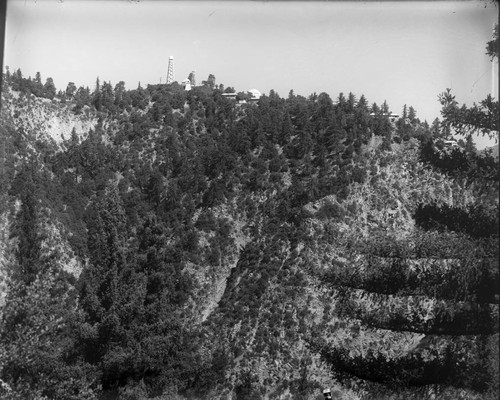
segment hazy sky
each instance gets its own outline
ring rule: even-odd
[[[370,103],[387,101],[393,112],[400,113],[404,104],[414,106],[417,116],[430,122],[441,115],[437,95],[450,87],[460,103],[472,104],[479,101],[492,91],[492,64],[485,54],[485,46],[492,36],[492,29],[498,17],[498,5],[492,1],[347,2],[197,1],[152,1],[8,0],[4,64],[13,69],[21,68],[25,76],[33,76],[39,71],[44,82],[49,75],[53,78],[58,89],[64,89],[69,81],[94,88],[96,77],[115,84],[122,79],[130,89],[142,84],[165,82],[169,55],[175,59],[175,79],[180,82],[194,69],[198,83],[207,79],[209,74],[214,74],[217,82],[243,92],[254,87],[267,95],[272,88],[283,98],[292,88],[296,94],[307,96],[314,92],[327,92],[335,100],[340,92],[364,95]]]

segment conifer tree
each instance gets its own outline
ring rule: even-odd
[[[468,136],[472,134],[481,134],[497,141],[498,143],[498,133],[500,130],[500,107],[498,99],[495,100],[490,94],[478,104],[474,103],[471,107],[467,107],[464,103],[461,107],[458,102],[452,94],[450,89],[445,89],[447,90],[439,95],[439,100],[442,106],[441,113],[443,118],[442,122],[442,126],[448,129],[453,128],[456,134],[464,136]],[[498,23],[495,27],[493,40],[488,42],[486,48],[486,54],[490,56],[493,62],[498,61],[499,55],[499,50]]]
[[[411,105],[408,110],[408,118],[412,123],[415,122],[416,118],[416,112],[415,110]]]
[[[361,95],[356,106],[358,109],[362,109],[366,111],[368,111],[368,102],[365,97],[364,95]]]
[[[65,94],[68,99],[72,99],[75,94],[77,90],[76,85],[75,86],[74,82],[69,82],[65,91]]]
[[[90,263],[87,269],[83,271],[81,300],[91,322],[101,322],[107,312],[111,309],[117,297],[119,271],[125,266],[125,256],[123,252],[124,243],[125,215],[117,189],[111,186],[107,186],[103,193],[99,194],[94,202],[89,217],[88,227],[89,233],[89,241]]]
[[[96,80],[96,86],[94,91],[91,96],[91,101],[92,105],[96,108],[96,110],[100,111],[102,107],[102,98],[99,77],[97,77]]]
[[[17,215],[14,234],[18,238],[17,261],[18,266],[15,270],[16,279],[23,282],[27,285],[31,284],[35,279],[40,269],[41,239],[39,232],[39,192],[37,187],[34,169],[36,167],[32,165],[22,172],[23,177],[16,182],[23,186],[21,190],[21,207]]]
[[[43,87],[44,93],[44,97],[45,97],[52,100],[56,95],[56,88],[54,84],[53,79],[50,77],[46,79],[46,82]]]

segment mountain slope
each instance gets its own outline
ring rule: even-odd
[[[53,398],[74,398],[297,399],[322,398],[321,389],[330,386],[338,399],[447,397],[470,399],[493,397],[498,391],[498,286],[498,162],[486,156],[440,150],[432,141],[434,133],[420,120],[389,122],[387,104],[372,116],[366,98],[340,94],[335,103],[326,92],[306,98],[291,94],[285,100],[273,92],[253,104],[239,104],[222,96],[222,89],[202,85],[187,92],[178,85],[151,85],[130,90],[106,82],[92,93],[82,88],[69,98],[64,93],[49,101],[25,93],[11,76],[3,93],[2,182],[6,206],[2,209],[5,232],[0,243],[5,298],[0,340],[9,347],[0,356],[0,378],[12,388],[11,395],[37,394]],[[14,331],[26,332],[31,341],[13,336]],[[28,317],[22,304],[39,311]],[[58,338],[64,341],[62,349],[52,346]],[[64,308],[57,301],[58,296],[66,299]],[[37,304],[35,295],[48,304]]]

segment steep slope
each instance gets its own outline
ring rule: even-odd
[[[4,306],[4,299],[7,293],[7,277],[8,275],[7,270],[8,266],[11,262],[12,253],[11,255],[13,245],[12,244],[10,238],[9,214],[6,212],[1,215],[0,222],[0,289],[0,306]]]
[[[310,393],[326,386],[333,386],[340,398],[349,398],[396,395],[400,398],[421,398],[422,393],[482,398],[475,390],[484,376],[479,376],[475,382],[463,383],[470,392],[454,389],[457,370],[449,370],[448,354],[470,373],[485,352],[492,351],[492,366],[499,357],[494,344],[498,337],[498,284],[498,254],[492,244],[485,248],[486,254],[478,253],[475,242],[460,251],[455,247],[469,243],[468,239],[453,235],[437,235],[420,231],[413,217],[419,204],[445,204],[466,209],[476,198],[472,187],[462,186],[455,180],[429,168],[419,161],[416,143],[411,141],[390,153],[375,151],[365,159],[368,173],[364,182],[349,185],[349,196],[342,200],[330,195],[303,206],[311,216],[300,225],[296,244],[272,238],[270,243],[260,240],[242,256],[230,279],[217,316],[212,318],[215,326],[232,326],[219,336],[226,337],[232,353],[229,381],[236,391],[259,392],[266,398]],[[471,295],[487,295],[480,289],[485,289],[492,295],[476,305],[470,303]],[[390,391],[391,379],[400,379],[401,388]],[[465,295],[458,290],[462,279],[469,280]],[[490,258],[483,271],[480,256]],[[494,277],[493,286],[483,286],[488,277]],[[405,385],[421,388],[407,391]],[[229,324],[230,319],[238,322],[234,327]],[[389,389],[384,389],[383,383],[389,383]],[[373,372],[381,368],[380,376]],[[419,376],[422,367],[425,375]]]
[[[30,136],[33,143],[37,140],[45,141],[49,143],[59,145],[66,140],[70,139],[73,131],[79,138],[83,139],[88,134],[89,130],[94,129],[97,123],[97,119],[94,113],[87,107],[80,114],[76,115],[72,111],[73,103],[63,103],[58,99],[51,100],[34,96],[36,95],[11,90],[9,86],[6,86],[2,99],[3,108],[7,111],[16,129],[21,131]]]
[[[377,159],[385,167],[372,169],[364,184],[354,186],[349,196],[336,207],[344,208],[345,222],[327,218],[315,221],[315,236],[322,235],[328,227],[331,242],[320,249],[314,249],[311,255],[325,271],[324,281],[332,290],[332,319],[319,331],[329,331],[332,336],[317,335],[315,346],[331,364],[338,377],[356,377],[363,382],[389,383],[393,378],[410,386],[422,386],[427,395],[432,391],[440,395],[459,396],[452,386],[461,386],[471,390],[465,398],[482,398],[483,394],[473,393],[489,380],[498,383],[493,366],[498,362],[498,349],[495,343],[498,339],[498,251],[494,240],[478,240],[456,233],[425,232],[415,225],[413,218],[420,204],[437,204],[466,210],[478,200],[474,185],[466,184],[422,165],[411,146]],[[403,393],[399,396],[420,398],[421,392]],[[498,194],[491,206],[498,209]]]
[[[3,344],[13,342],[0,356],[0,378],[21,393],[37,393],[53,398],[67,398],[69,381],[73,398],[298,399],[322,398],[321,389],[329,386],[339,399],[446,397],[476,399],[493,396],[498,389],[494,366],[498,361],[498,266],[497,233],[491,228],[498,224],[498,162],[460,151],[448,154],[434,147],[430,127],[416,119],[392,124],[382,110],[371,116],[366,99],[340,95],[335,104],[326,93],[305,98],[291,94],[286,100],[272,92],[255,104],[237,104],[222,96],[222,90],[203,85],[186,92],[178,85],[154,85],[130,91],[105,83],[88,96],[47,100],[6,88],[3,111],[5,155],[1,179],[6,189],[2,223],[10,232],[0,239],[5,281],[28,304],[36,304],[35,295],[45,299],[50,306],[37,305],[40,316],[24,317],[12,295],[7,297],[0,335]],[[12,339],[13,328],[30,333],[28,344]],[[63,350],[50,346],[60,336],[65,344]],[[64,309],[55,300],[60,292],[66,300]],[[49,324],[49,335],[43,334],[43,324]],[[62,321],[63,330],[50,320]]]

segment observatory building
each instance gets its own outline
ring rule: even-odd
[[[256,89],[249,89],[248,92],[249,93],[251,94],[251,98],[249,100],[250,102],[254,102],[259,100],[261,96],[261,92]]]
[[[186,91],[192,90],[191,89],[191,83],[190,79],[187,78],[182,81],[182,85]]]

